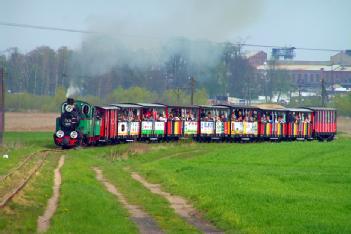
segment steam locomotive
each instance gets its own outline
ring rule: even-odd
[[[121,142],[144,141],[150,142],[171,141],[183,138],[190,138],[199,142],[225,141],[230,142],[282,141],[303,140],[333,140],[336,134],[336,110],[332,108],[311,107],[307,108],[263,108],[251,106],[220,105],[182,106],[171,106],[153,103],[125,103],[111,104],[107,106],[95,106],[83,101],[68,98],[61,106],[61,116],[56,119],[56,130],[53,136],[55,144],[63,148],[72,148],[78,146],[83,146],[103,144],[116,144]]]

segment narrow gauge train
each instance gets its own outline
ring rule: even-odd
[[[277,141],[308,140],[333,140],[336,133],[336,110],[331,108],[312,107],[308,108],[262,108],[251,106],[208,105],[194,106],[169,106],[161,104],[139,103],[129,103],[113,104],[106,106],[94,106],[85,102],[69,98],[61,105],[61,116],[57,118],[54,138],[55,144],[64,148],[70,148],[81,145],[114,144],[122,142],[143,141],[170,141],[182,138],[190,138],[200,142],[223,141],[231,142],[254,141]]]

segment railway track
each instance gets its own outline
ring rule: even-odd
[[[0,209],[7,205],[10,200],[23,189],[34,175],[39,171],[46,161],[47,157],[50,152],[61,152],[61,150],[52,149],[43,149],[45,150],[40,150],[29,155],[23,160],[14,168],[9,171],[6,175],[0,177]]]

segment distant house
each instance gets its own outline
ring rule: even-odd
[[[248,60],[251,66],[254,66],[252,67],[257,68],[259,66],[264,64],[267,60],[267,53],[266,53],[263,51],[251,51],[253,52],[248,52],[244,53],[244,55]]]
[[[313,90],[320,89],[322,79],[324,79],[326,86],[332,86],[336,84],[346,88],[351,88],[351,56],[343,52],[344,53],[339,53],[331,57],[331,61],[314,61],[278,60],[276,62],[275,69],[283,69],[289,71],[289,78],[294,82],[296,86],[303,90]],[[270,69],[265,65],[259,65],[257,68],[258,74],[263,75],[265,70]]]

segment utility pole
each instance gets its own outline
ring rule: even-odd
[[[195,80],[193,76],[191,76],[190,81],[191,81],[190,86],[191,84],[191,105],[195,104],[194,103],[194,98],[195,84]]]
[[[4,68],[2,67],[0,67],[0,145],[4,144],[3,143],[4,124],[5,123],[4,112],[5,111],[4,104]]]
[[[321,81],[321,94],[322,102],[322,106],[325,107],[326,105],[327,92],[326,91],[324,77]]]

